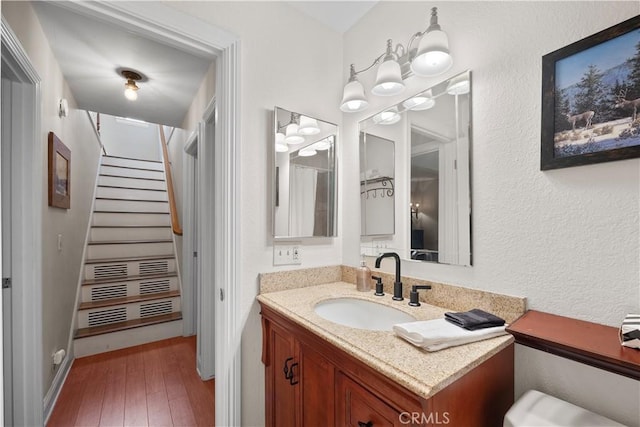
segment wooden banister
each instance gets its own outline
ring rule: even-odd
[[[181,226],[180,226],[178,213],[175,200],[174,188],[170,164],[165,135],[162,125],[159,125],[159,130],[160,136],[166,177],[171,220],[172,228],[173,233],[182,237],[183,231]]]

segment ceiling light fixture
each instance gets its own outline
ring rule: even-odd
[[[437,10],[434,6],[431,11],[430,25],[426,30],[413,34],[406,47],[399,43],[394,50],[392,40],[388,39],[386,51],[375,59],[371,65],[357,72],[354,64],[350,64],[350,78],[343,91],[343,98],[339,108],[344,112],[357,112],[365,110],[368,104],[363,85],[357,80],[357,75],[367,71],[379,64],[375,84],[371,91],[376,96],[393,96],[401,93],[405,88],[404,79],[413,74],[426,77],[438,75],[448,70],[453,64],[449,50],[448,37],[438,23]],[[412,48],[412,44],[419,38],[418,48]]]
[[[122,76],[126,79],[124,94],[127,99],[133,101],[137,100],[137,92],[139,88],[136,84],[136,81],[142,80],[142,76],[138,73],[130,70],[122,70],[121,72]]]

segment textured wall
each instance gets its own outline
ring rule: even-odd
[[[404,262],[403,274],[525,297],[530,308],[617,326],[626,314],[640,311],[640,255],[639,244],[640,160],[636,159],[544,172],[540,172],[541,56],[640,13],[640,2],[627,2],[442,2],[426,5],[422,2],[381,2],[345,35],[344,71],[352,61],[361,69],[382,51],[387,37],[405,44],[411,34],[424,28],[429,7],[438,6],[441,26],[449,35],[454,65],[444,76],[428,79],[411,77],[405,94],[391,99],[371,98],[372,104],[367,113],[343,116],[343,164],[357,164],[357,121],[461,71],[471,68],[473,83],[473,150],[472,175],[473,207],[473,268]],[[640,425],[638,383],[588,367],[578,367],[532,350],[519,348],[516,359],[517,395],[529,388],[536,387],[630,425]],[[358,265],[358,217],[344,215],[344,262],[349,265]],[[342,204],[346,212],[357,211],[357,171],[343,170]],[[595,386],[601,377],[612,386],[613,392]],[[376,73],[371,72],[361,79],[369,88]]]
[[[47,393],[55,374],[50,354],[59,349],[65,349],[69,352],[68,344],[70,335],[82,255],[94,188],[100,151],[91,123],[85,112],[75,108],[75,102],[29,2],[4,2],[1,11],[20,40],[41,79],[42,130],[40,139],[43,152],[43,164],[38,166],[43,172],[43,191],[42,198],[43,220],[42,263],[43,337],[43,393]],[[71,151],[71,208],[67,210],[48,207],[47,192],[47,133],[52,130]],[[68,99],[70,108],[69,117],[58,118],[57,109],[58,100],[63,97]],[[57,249],[58,234],[62,235],[62,251]]]

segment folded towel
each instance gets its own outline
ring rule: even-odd
[[[393,325],[393,330],[397,335],[414,345],[429,351],[435,351],[454,346],[461,345],[477,341],[491,338],[506,334],[505,325],[473,331],[466,330],[446,321],[445,319],[435,319],[435,320],[411,322]]]
[[[456,312],[458,313],[449,312],[445,313],[445,319],[450,322],[458,326],[468,330],[474,330],[499,326],[503,326],[505,324],[505,320],[492,314],[479,309],[474,309],[464,312]]]

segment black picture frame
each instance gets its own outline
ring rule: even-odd
[[[546,170],[591,164],[640,157],[640,14],[630,19],[543,56],[542,61],[542,116],[541,139],[541,170]],[[631,67],[626,79],[612,84],[608,74],[616,67],[605,69],[623,54],[629,58],[622,61],[620,67]],[[593,59],[595,63],[585,66],[586,71],[578,82],[567,85],[579,75],[577,64],[587,63],[586,59]],[[613,118],[630,113],[629,119],[621,118],[617,121]],[[594,108],[585,108],[591,99]],[[591,96],[593,92],[604,96]],[[619,51],[610,48],[620,46]],[[566,86],[560,88],[562,80]],[[628,130],[623,128],[628,122]],[[613,94],[618,88],[620,93]],[[616,52],[616,57],[609,52]],[[608,79],[605,85],[605,75]]]

